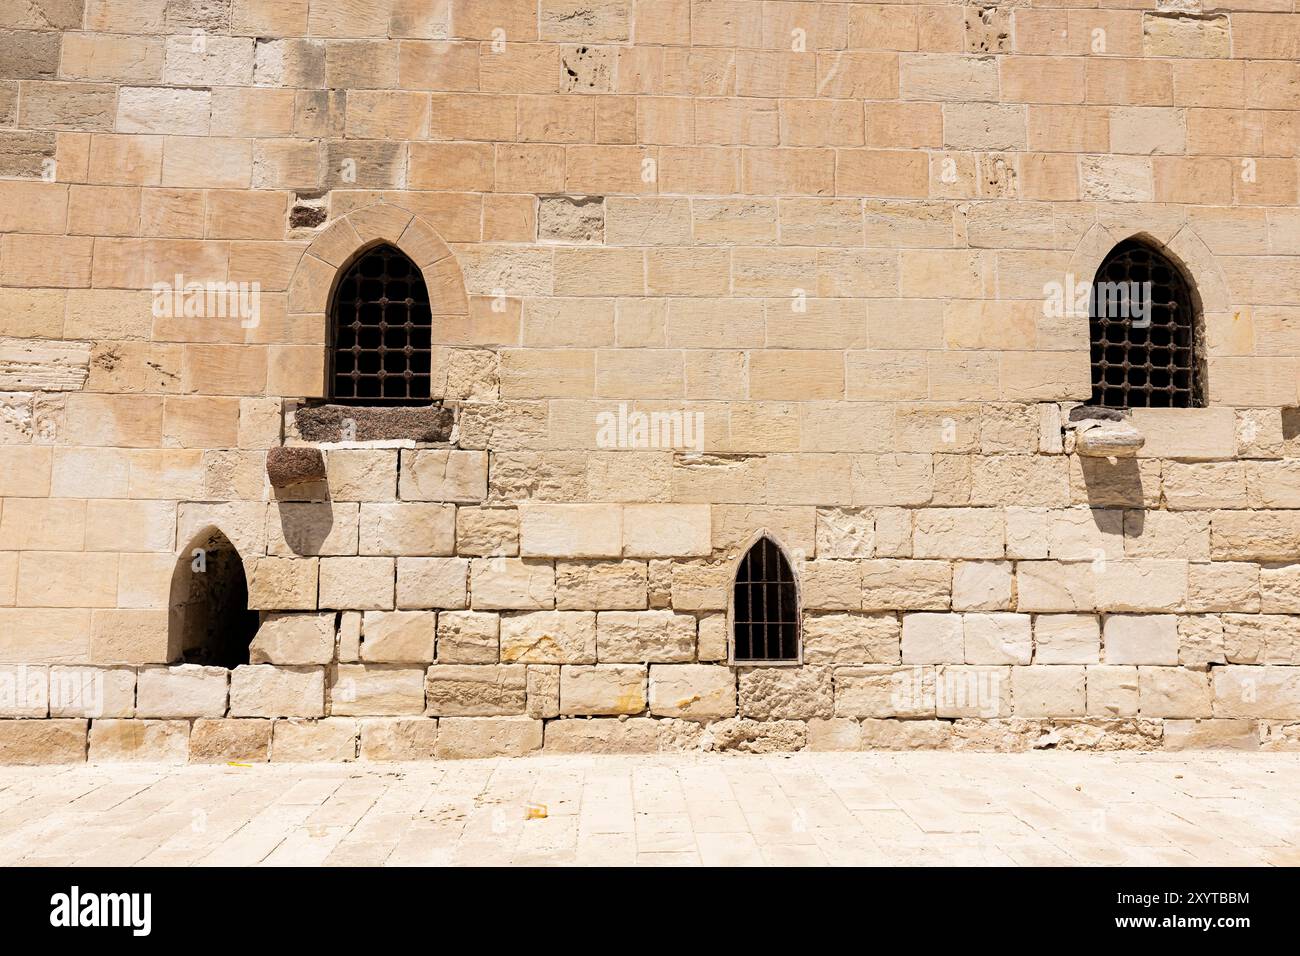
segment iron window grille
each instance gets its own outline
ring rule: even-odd
[[[791,566],[779,546],[765,534],[755,542],[741,559],[734,584],[733,601],[733,662],[799,661],[800,612],[797,586]]]
[[[1114,408],[1203,406],[1203,370],[1197,344],[1196,318],[1191,287],[1181,268],[1156,249],[1140,241],[1126,240],[1112,250],[1097,272],[1093,283],[1090,310],[1092,405]]]
[[[407,256],[393,246],[384,243],[366,251],[349,266],[336,287],[331,314],[333,333],[330,375],[333,400],[346,403],[392,405],[426,402],[431,398],[432,324],[429,294],[420,270]]]

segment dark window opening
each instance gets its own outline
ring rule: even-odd
[[[432,325],[429,295],[421,271],[405,254],[391,245],[379,245],[363,253],[344,273],[335,291],[331,309],[333,336],[330,377],[333,400],[347,403],[387,405],[427,402],[431,397]]]
[[[1196,317],[1191,287],[1181,268],[1156,249],[1138,240],[1127,240],[1114,247],[1094,277],[1090,310],[1092,405],[1114,408],[1155,407],[1203,407],[1203,373],[1197,341]]]
[[[250,662],[250,646],[259,627],[259,613],[248,608],[248,589],[242,560],[238,552],[222,532],[211,528],[196,537],[180,555],[173,575],[170,600],[168,661],[232,668]]]
[[[799,620],[798,595],[793,572],[784,554],[774,541],[764,535],[753,545],[741,560],[734,585],[733,619],[734,639],[733,659],[737,662],[762,661],[796,661],[799,657]]]

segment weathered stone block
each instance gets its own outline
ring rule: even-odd
[[[519,507],[520,524],[519,553],[525,557],[545,557],[584,558],[617,557],[622,554],[622,508],[617,505],[583,504],[524,504]]]
[[[295,667],[258,664],[238,666],[230,674],[230,713],[232,717],[324,717],[325,668],[321,667]]]
[[[498,716],[519,715],[525,713],[527,682],[525,665],[475,665],[437,664],[427,669],[425,683],[426,713],[432,716]]]
[[[452,409],[438,405],[406,407],[374,407],[330,404],[316,407],[302,406],[295,410],[294,419],[298,433],[304,441],[320,443],[409,440],[418,442],[439,443],[449,440],[454,421]]]
[[[360,449],[331,449],[327,456],[326,467],[330,498],[335,501],[380,502],[395,500],[398,472],[398,453],[391,449],[364,448]]]
[[[206,667],[195,664],[184,664],[168,667],[147,667],[140,669],[137,684],[136,714],[140,717],[221,717],[226,714],[229,671],[220,667]]]
[[[651,611],[602,611],[597,614],[597,658],[600,662],[655,663],[688,662],[694,659],[696,643],[696,621],[694,617],[665,610]]]
[[[972,717],[993,718],[1010,716],[1012,710],[1011,667],[985,666],[945,665],[936,668],[934,700],[936,716],[941,717]]]
[[[931,666],[909,666],[867,665],[859,667],[835,667],[834,673],[835,715],[843,717],[906,718],[935,717],[935,668]]]
[[[499,659],[499,619],[497,615],[466,611],[443,611],[437,617],[437,659],[439,663],[456,663],[471,664],[494,663]]]
[[[194,721],[190,734],[189,759],[191,763],[218,763],[237,762],[260,763],[269,760],[272,729],[272,721],[263,719],[212,719],[202,718]]]
[[[949,608],[952,575],[950,563],[944,561],[922,561],[887,559],[879,559],[860,562],[861,580],[861,606],[863,610],[938,610]]]
[[[888,720],[870,718],[861,720],[862,750],[929,750],[948,749],[952,734],[952,723],[948,721],[928,720]]]
[[[105,668],[54,666],[49,669],[49,712],[51,718],[122,718],[135,716],[137,672],[131,668]]]
[[[1085,667],[1076,665],[1011,667],[1011,691],[1013,712],[1020,717],[1070,717],[1083,716],[1086,712]]]
[[[1178,663],[1178,644],[1177,617],[1173,615],[1111,615],[1106,618],[1104,629],[1104,661],[1108,664],[1137,664],[1172,665]]]
[[[323,608],[367,610],[388,610],[394,607],[395,595],[395,559],[391,557],[332,557],[320,559],[319,606]]]
[[[964,661],[968,664],[1029,664],[1032,656],[1032,635],[1030,615],[1005,613],[978,614],[968,613],[963,616]]]
[[[1143,666],[1138,668],[1139,698],[1139,710],[1144,717],[1194,718],[1211,716],[1211,686],[1207,672],[1179,667],[1159,667]]]
[[[435,752],[439,758],[452,759],[510,756],[520,756],[541,749],[543,741],[543,721],[525,717],[503,717],[481,718],[448,717],[440,720]]]
[[[469,560],[462,558],[398,557],[397,564],[396,603],[398,608],[436,608],[461,609],[467,607]]]
[[[915,613],[903,615],[901,643],[902,663],[909,664],[961,663],[964,659],[963,620],[960,614]]]
[[[400,498],[407,501],[480,502],[487,496],[487,456],[485,452],[450,449],[416,449],[402,451],[399,490]]]
[[[1229,717],[1288,719],[1300,716],[1300,667],[1242,666],[1214,668],[1212,674],[1213,686],[1213,717]]]
[[[319,719],[293,718],[273,721],[271,759],[276,762],[348,762],[356,759],[360,726],[356,720],[337,717]]]
[[[540,609],[553,607],[555,603],[555,568],[551,562],[542,560],[498,557],[483,559],[472,559],[470,565],[470,604],[476,610],[507,609]]]
[[[360,660],[369,663],[431,663],[434,658],[436,630],[436,614],[432,611],[366,611],[363,616]]]
[[[254,559],[248,585],[250,608],[262,610],[315,610],[317,606],[319,558],[280,558],[268,557]]]
[[[617,561],[557,561],[556,566],[556,606],[560,609],[574,609],[593,610],[618,609],[637,610],[647,608],[647,562],[635,560]]]
[[[801,719],[833,716],[834,708],[831,667],[805,665],[797,668],[781,667],[758,667],[739,670],[739,711],[741,716],[764,720]]]
[[[803,625],[803,660],[809,664],[832,663],[899,663],[900,657],[901,625],[894,614],[827,614],[805,617]]]
[[[1034,662],[1041,664],[1098,664],[1100,657],[1100,623],[1095,615],[1039,614],[1034,617]]]
[[[250,664],[288,664],[292,665],[325,664],[333,660],[335,649],[335,614],[292,614],[271,613],[265,614],[250,648]]]
[[[88,721],[84,719],[14,720],[0,720],[0,764],[19,765],[84,762],[86,758]]]
[[[676,717],[694,720],[709,720],[734,716],[736,712],[736,677],[730,667],[700,664],[654,664],[650,666],[649,683],[649,701],[651,713],[657,716]]]
[[[916,512],[913,545],[914,556],[921,559],[932,558],[1003,558],[1005,550],[1005,528],[1003,512],[999,509],[971,508],[926,508]]]
[[[953,566],[952,605],[954,610],[1003,610],[1011,608],[1013,567],[1010,562],[980,562],[960,561]]]
[[[649,504],[630,504],[624,506],[622,522],[623,554],[628,557],[652,558],[706,556],[710,554],[712,545],[711,509],[705,505]]]
[[[560,753],[598,753],[602,754],[653,753],[661,750],[660,733],[663,721],[646,718],[625,719],[563,719],[548,721],[545,728],[545,750]]]
[[[760,721],[741,718],[730,718],[713,724],[708,729],[713,748],[720,751],[735,751],[749,753],[763,753],[788,752],[802,750],[806,744],[806,725],[803,721],[787,720]]]
[[[363,760],[380,761],[406,761],[431,759],[435,755],[438,721],[431,718],[378,717],[362,719],[360,733],[360,756]]]
[[[535,718],[547,718],[556,717],[559,713],[560,669],[561,665],[552,665],[530,664],[527,668],[527,700],[526,711],[528,716]]]
[[[424,668],[357,664],[339,664],[333,673],[330,685],[330,714],[338,716],[374,716],[411,715],[423,713],[425,705],[424,680],[425,672]]]
[[[89,736],[89,762],[104,763],[140,761],[177,764],[188,761],[190,724],[185,720],[104,719],[92,721]]]
[[[500,653],[502,662],[569,664],[596,663],[597,657],[596,617],[594,612],[570,611],[551,611],[502,615],[500,622]]]
[[[1186,720],[1172,719],[1164,721],[1163,748],[1171,751],[1228,749],[1233,750],[1254,751],[1260,749],[1260,734],[1256,720],[1215,718]]]
[[[600,664],[596,665],[563,665],[560,671],[560,713],[564,715],[602,715],[639,714],[646,710],[646,666],[629,664]]]
[[[862,749],[862,729],[858,721],[847,718],[815,718],[806,723],[807,749],[811,751],[857,751]]]
[[[1136,716],[1139,706],[1139,689],[1137,667],[1129,665],[1089,665],[1086,671],[1087,714],[1106,717],[1117,717]]]
[[[449,555],[454,551],[456,522],[454,505],[415,502],[411,503],[364,503],[360,506],[359,521],[359,550],[362,555],[414,556]]]

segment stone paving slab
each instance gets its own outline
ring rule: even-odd
[[[1149,754],[1077,754],[829,753],[781,755],[550,756],[457,762],[179,766],[132,764],[0,768],[0,865],[845,865],[1300,865],[1300,755],[1215,753]]]

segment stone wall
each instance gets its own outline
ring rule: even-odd
[[[728,0],[33,0],[0,8],[0,761],[395,759],[579,751],[973,748],[1295,748],[1300,737],[1300,220],[1298,193],[1300,15],[1274,0],[1088,7]],[[1089,281],[1109,249],[1133,235],[1160,246],[1194,282],[1208,376],[1208,408],[1134,410],[1145,443],[1134,458],[1080,455],[1069,411],[1090,396],[1087,316],[1051,314],[1048,289]],[[307,441],[296,412],[324,399],[329,299],[338,271],[378,240],[396,245],[420,267],[433,300],[435,393],[451,414],[446,440]],[[247,664],[230,669],[180,663],[171,584],[216,529],[238,549],[261,623]],[[743,548],[763,531],[792,554],[802,605],[802,661],[793,667],[729,664],[728,593]],[[257,316],[160,310],[157,283],[257,283]],[[266,478],[269,449],[312,445],[323,448],[326,480],[273,488]]]

